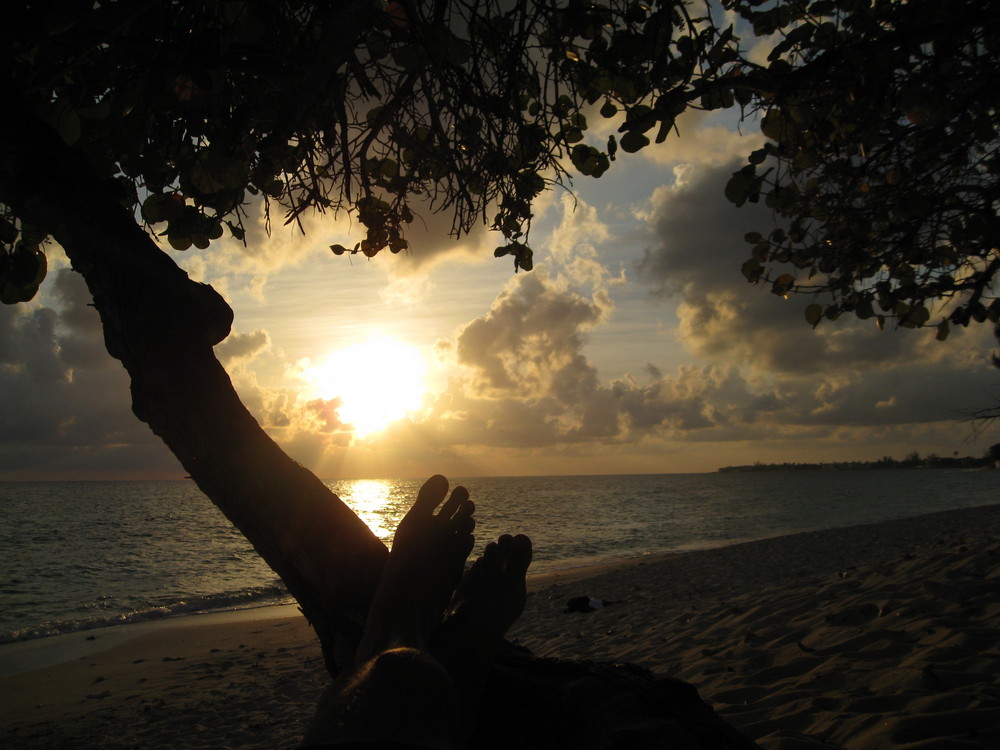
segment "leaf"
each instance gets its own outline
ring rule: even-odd
[[[232,235],[236,240],[243,241],[245,238],[245,232],[243,228],[238,225],[231,222],[230,221],[226,221],[227,226],[229,227]]]
[[[761,132],[768,138],[775,141],[780,142],[788,139],[794,131],[791,125],[783,116],[780,110],[776,109],[770,109],[764,117],[761,123]]]
[[[371,57],[376,60],[383,58],[389,53],[390,47],[389,39],[381,33],[376,31],[373,31],[366,36],[365,41],[366,46]]]
[[[168,234],[168,242],[174,250],[185,251],[191,247],[192,243],[191,237],[187,236],[183,236],[172,234]]]
[[[421,47],[411,44],[406,44],[392,49],[391,56],[395,63],[406,70],[413,70],[423,66],[425,62],[425,52]]]
[[[752,186],[750,181],[742,170],[734,173],[726,185],[724,192],[726,198],[737,207],[743,206],[748,200]]]
[[[795,281],[795,277],[790,274],[781,274],[772,284],[772,288],[771,290],[773,294],[787,298],[789,291],[794,287]]]
[[[805,312],[805,317],[808,323],[814,328],[817,326],[822,319],[823,315],[823,309],[821,305],[813,303],[806,307]]]
[[[576,168],[583,174],[597,178],[601,176],[610,166],[609,157],[594,148],[583,144],[578,144],[571,152],[571,160]],[[544,184],[540,183],[536,192],[540,192]]]
[[[950,326],[948,321],[944,319],[937,327],[935,338],[938,341],[942,341],[946,340],[949,334],[950,330]]]
[[[339,256],[344,254],[348,252],[347,248],[340,244],[330,244],[330,249],[335,255]]]
[[[626,117],[626,123],[622,126],[621,130],[627,130],[630,132],[635,132],[644,133],[651,129],[657,122],[657,116],[655,111],[650,107],[646,105],[637,105],[628,110]]]
[[[590,172],[590,176],[597,178],[601,177],[610,167],[610,160],[608,156],[595,150],[588,161]]]
[[[92,120],[103,120],[108,118],[111,113],[111,109],[110,100],[106,99],[105,100],[77,110],[77,113],[80,118]]]
[[[144,221],[150,224],[158,223],[164,220],[161,213],[161,207],[163,196],[154,192],[148,196],[143,202],[141,209],[141,215]]]
[[[674,125],[675,121],[672,116],[667,116],[660,120],[660,125],[655,140],[656,143],[663,143],[666,139]]]
[[[993,323],[1000,321],[1000,299],[994,299],[987,311],[987,318]]]
[[[520,269],[527,271],[531,271],[533,268],[533,251],[528,247],[517,242],[519,248],[515,255],[515,273]]]
[[[13,252],[9,257],[6,276],[8,281],[26,291],[30,290],[30,295],[22,301],[26,301],[31,298],[47,274],[47,261],[44,253],[37,245],[30,245],[22,241],[16,244]]]
[[[0,219],[0,242],[8,244],[13,243],[17,236],[17,230],[15,226],[12,222],[2,219]]]
[[[923,326],[930,318],[930,313],[925,306],[921,305],[910,310],[908,317],[909,319],[915,326]]]
[[[284,191],[285,187],[285,183],[281,180],[276,178],[268,182],[267,184],[263,186],[263,192],[267,195],[274,198],[280,198]]]
[[[618,110],[615,104],[610,100],[606,100],[600,111],[601,116],[605,118],[612,118],[617,114]]]
[[[760,280],[763,270],[761,263],[755,259],[751,258],[742,264],[741,271],[745,278],[751,283],[756,283]]]
[[[55,130],[66,145],[71,146],[79,140],[82,134],[80,117],[74,108],[67,101],[61,100],[53,103],[45,114],[45,121]]]
[[[650,143],[649,139],[642,133],[635,131],[629,131],[620,138],[620,146],[625,152],[634,153],[639,151]]]
[[[204,230],[205,236],[211,240],[216,240],[222,237],[223,233],[222,221],[214,220],[209,221]]]

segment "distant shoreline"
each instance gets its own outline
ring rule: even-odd
[[[935,469],[997,469],[997,462],[990,456],[978,457],[945,457],[929,456],[925,458],[914,457],[898,461],[887,457],[876,461],[856,461],[807,463],[787,462],[778,464],[758,463],[747,465],[726,466],[718,468],[717,472],[727,473],[736,472],[799,471],[815,470],[836,471],[863,470]]]

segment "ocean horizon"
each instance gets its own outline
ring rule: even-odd
[[[286,589],[245,540],[190,480],[88,481],[0,482],[0,643],[189,614],[293,602]],[[531,535],[536,551],[531,574],[650,555],[715,547],[807,531],[853,526],[940,511],[995,503],[998,473],[986,470],[938,469],[898,469],[882,471],[779,471],[689,474],[455,478],[451,483],[467,485],[477,506],[477,551],[501,533],[513,532]],[[358,479],[326,482],[386,544],[424,479]]]

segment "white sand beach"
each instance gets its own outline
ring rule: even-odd
[[[508,636],[540,655],[636,663],[692,683],[725,719],[768,750],[828,747],[854,750],[1000,748],[1000,506],[994,505],[851,528],[800,534],[733,546],[532,577],[528,608]],[[316,640],[304,619],[287,607],[228,615],[178,618],[151,626],[125,626],[0,647],[0,737],[4,748],[290,748],[298,744],[327,679]],[[614,602],[591,613],[566,613],[566,600],[581,594]]]

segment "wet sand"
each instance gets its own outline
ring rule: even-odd
[[[733,546],[532,577],[528,608],[509,636],[541,656],[634,662],[693,683],[722,716],[768,750],[826,747],[865,750],[884,748],[937,749],[1000,747],[1000,506],[987,506],[845,529],[805,533]],[[291,748],[299,742],[327,679],[313,632],[293,608],[270,608],[235,614],[173,618],[170,622],[82,632],[0,651],[0,738],[8,748]],[[581,594],[614,602],[592,613],[566,613],[566,600]]]

